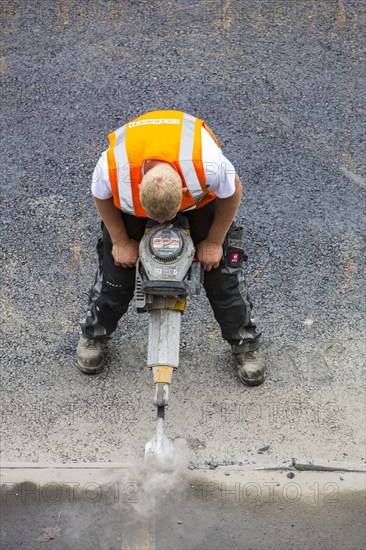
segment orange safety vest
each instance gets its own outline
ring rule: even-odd
[[[183,185],[189,190],[183,196],[180,210],[199,208],[215,199],[215,195],[207,191],[205,186],[206,178],[202,160],[201,126],[204,127],[219,146],[217,138],[203,121],[191,115],[179,111],[169,110],[148,112],[130,122],[108,135],[110,145],[107,154],[110,183],[115,206],[124,212],[139,217],[148,217],[140,202],[139,185],[142,179],[142,167],[145,160],[153,159],[160,160],[170,163],[180,175]]]

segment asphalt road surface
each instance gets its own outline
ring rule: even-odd
[[[96,264],[95,244],[99,234],[99,223],[90,192],[91,174],[102,150],[106,149],[108,133],[147,110],[180,109],[204,119],[219,137],[224,152],[237,169],[245,188],[238,218],[246,229],[247,279],[257,321],[263,333],[262,347],[269,363],[269,377],[262,386],[247,389],[237,380],[229,346],[223,341],[204,293],[191,300],[182,322],[181,363],[173,381],[166,425],[168,437],[185,439],[190,447],[192,467],[236,465],[250,467],[299,464],[332,466],[337,463],[356,471],[365,465],[364,379],[365,337],[364,259],[365,167],[364,41],[365,5],[364,0],[288,1],[94,1],[71,0],[57,1],[3,0],[1,10],[4,29],[0,68],[2,87],[2,250],[4,258],[2,274],[2,462],[15,463],[119,462],[129,464],[139,461],[155,427],[152,375],[146,369],[147,319],[130,308],[109,345],[106,370],[97,377],[86,377],[76,369],[75,349]]]

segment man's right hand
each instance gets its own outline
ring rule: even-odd
[[[139,254],[139,243],[132,239],[127,240],[129,241],[121,241],[113,243],[112,252],[112,257],[113,255],[115,265],[125,268],[129,267],[130,268],[134,267],[137,261]]]

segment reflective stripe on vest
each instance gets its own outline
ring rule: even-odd
[[[196,118],[191,115],[185,113],[183,119],[179,157],[179,162],[188,190],[196,203],[200,202],[205,194],[198,179],[192,158],[194,143],[194,137]]]
[[[126,212],[133,214],[135,213],[133,201],[130,174],[130,167],[126,147],[126,126],[124,126],[115,132],[116,136],[116,141],[114,149],[114,153],[117,170],[118,192],[120,201],[121,209]]]

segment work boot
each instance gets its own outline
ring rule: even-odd
[[[233,352],[239,364],[237,372],[239,380],[246,385],[253,386],[260,385],[264,381],[266,374],[266,363],[264,358],[259,350],[249,351],[240,351],[240,346],[233,346]]]
[[[79,370],[84,373],[89,374],[96,374],[102,371],[105,358],[105,356],[102,350],[102,345],[100,340],[87,338],[81,334],[77,348],[76,352],[78,365]]]

